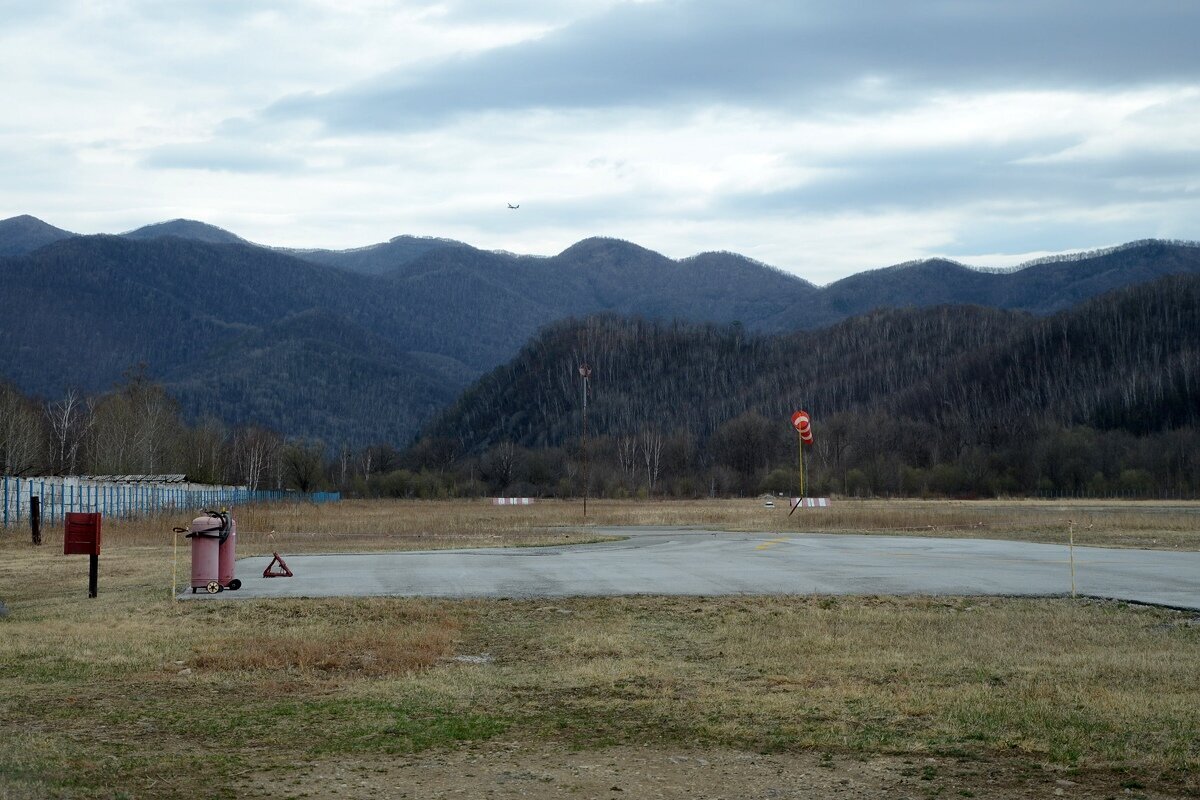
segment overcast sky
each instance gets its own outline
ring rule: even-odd
[[[1150,237],[1200,239],[1200,3],[1190,0],[825,0],[717,0],[307,1],[0,0],[0,218],[27,212],[73,232],[116,232],[180,216],[207,221],[264,244],[346,248],[403,234],[446,236],[491,249],[550,255],[589,235],[619,236],[676,258],[714,249],[734,250],[822,283],[861,270],[937,254],[989,265]]]

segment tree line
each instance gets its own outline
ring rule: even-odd
[[[793,493],[798,489],[797,441],[788,417],[798,407],[812,412],[816,444],[807,457],[811,490],[853,495],[1111,494],[1129,496],[1195,496],[1200,479],[1200,278],[1176,277],[1106,295],[1050,317],[967,306],[876,311],[819,331],[773,336],[749,334],[739,326],[686,325],[604,316],[549,326],[512,361],[482,379],[431,425],[404,457],[404,473],[442,475],[443,491],[563,496],[584,491],[580,362],[592,365],[589,407],[589,492],[610,496]],[[378,493],[426,491],[404,477],[365,486]]]
[[[255,426],[230,427],[212,418],[189,423],[184,420],[177,402],[140,370],[127,373],[122,383],[105,393],[91,395],[70,389],[52,401],[27,396],[9,385],[0,383],[0,471],[7,476],[54,475],[120,475],[185,474],[192,482],[245,486],[250,489],[308,488],[294,463],[315,456],[320,465],[324,450],[302,441],[287,441],[275,431]]]
[[[591,496],[618,498],[731,496],[767,493],[790,496],[798,492],[798,441],[786,418],[747,411],[718,425],[706,439],[684,426],[667,429],[652,424],[618,435],[592,434],[586,442],[578,434],[555,446],[526,446],[507,439],[467,454],[457,439],[428,435],[404,451],[387,444],[330,449],[320,442],[288,439],[261,427],[228,428],[213,419],[187,424],[163,388],[137,376],[100,397],[69,392],[55,401],[38,401],[0,384],[0,465],[7,476],[183,473],[196,482],[311,491],[337,488],[352,495],[432,499],[468,496],[579,497],[586,472]],[[815,444],[805,450],[808,493],[850,496],[928,496],[1067,495],[1145,497],[1194,497],[1200,484],[1200,430],[1192,426],[1139,435],[1126,431],[1050,424],[1011,435],[997,427],[962,428],[852,410],[814,419]]]
[[[858,497],[899,496],[924,497],[1069,496],[1146,498],[1163,497],[1195,498],[1200,490],[1200,429],[1188,427],[1138,436],[1127,431],[1052,425],[1023,430],[1019,438],[999,438],[983,428],[970,435],[880,413],[844,412],[813,420],[815,444],[805,450],[807,494]],[[358,495],[433,499],[462,496],[580,497],[586,472],[591,497],[685,498],[771,495],[796,496],[799,491],[798,441],[788,419],[750,411],[724,423],[705,441],[683,427],[667,430],[650,426],[632,434],[590,436],[585,450],[581,437],[558,446],[527,447],[506,439],[475,454],[462,454],[451,440],[426,438],[404,453],[384,447],[387,455],[364,470],[351,470],[347,489]]]

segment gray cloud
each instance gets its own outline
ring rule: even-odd
[[[966,145],[917,150],[822,163],[824,176],[781,191],[736,194],[722,199],[711,214],[745,216],[764,213],[801,214],[903,210],[915,211],[975,204],[1037,204],[1045,208],[1154,200],[1200,198],[1200,165],[1195,152],[1152,153],[1138,152],[1115,155],[1094,163],[1063,162],[1031,163],[1021,161],[1033,150],[1056,149],[1067,141],[1063,139],[1049,139],[1023,146],[1010,145],[991,147]]]
[[[0,19],[4,20],[6,27],[10,26],[14,27],[36,21],[54,19],[61,13],[63,4],[49,1],[33,3],[22,0],[0,0]]]
[[[852,0],[838,4],[785,0],[745,4],[734,0],[694,3],[668,2],[620,6],[532,41],[390,75],[331,93],[292,95],[268,108],[268,117],[319,119],[334,130],[404,129],[431,125],[453,116],[491,110],[651,107],[706,104],[843,109],[853,101],[876,106],[932,89],[1091,88],[1195,81],[1200,71],[1200,52],[1193,37],[1200,24],[1200,7],[1175,0],[1011,0],[1005,3],[895,2],[891,0]]]
[[[481,22],[534,23],[541,25],[597,14],[609,7],[619,5],[631,0],[506,0],[502,3],[465,0],[452,0],[448,2],[436,3],[442,19],[449,22],[477,24]]]
[[[192,169],[216,171],[259,173],[278,172],[292,172],[304,168],[304,161],[300,158],[247,144],[237,144],[226,142],[207,142],[194,144],[167,145],[156,148],[144,156],[140,162],[143,166],[158,169]]]
[[[1029,252],[1030,243],[1036,243],[1038,250],[1054,252],[1080,251],[1147,238],[1195,238],[1187,231],[1195,229],[1162,225],[1164,206],[1150,203],[1143,206],[1126,207],[1101,223],[1091,219],[1071,219],[1069,215],[1030,216],[1021,218],[995,213],[980,213],[963,222],[955,232],[955,239],[940,250],[947,255],[967,257],[972,254]],[[1200,199],[1189,205],[1193,218],[1200,210]],[[1013,258],[1007,265],[1014,266],[1021,260]]]

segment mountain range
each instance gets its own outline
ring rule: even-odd
[[[117,235],[76,235],[26,215],[0,221],[0,279],[7,312],[0,317],[0,376],[27,391],[53,397],[72,386],[90,392],[105,389],[138,364],[172,391],[190,415],[264,424],[291,435],[318,438],[329,444],[404,443],[478,377],[511,359],[545,324],[604,312],[694,323],[738,324],[749,333],[782,333],[821,328],[878,308],[969,304],[1045,315],[1117,288],[1173,274],[1200,273],[1200,245],[1152,240],[996,274],[939,258],[866,272],[821,287],[738,254],[711,252],[676,261],[626,241],[601,238],[586,239],[549,258],[484,251],[452,240],[404,236],[353,251],[262,247],[204,222],[176,220]]]

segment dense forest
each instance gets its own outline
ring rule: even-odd
[[[740,325],[746,338],[818,329],[879,308],[969,304],[1043,314],[1064,309],[1103,292],[1170,274],[1200,273],[1200,247],[1186,242],[1147,241],[999,273],[977,270],[946,260],[929,260],[867,272],[821,287],[734,253],[708,253],[677,260],[620,240],[593,237],[546,258],[483,251],[457,241],[402,236],[378,245],[346,251],[268,249],[206,224],[178,219],[115,236],[79,236],[26,216],[0,221],[0,282],[6,302],[0,321],[0,376],[25,393],[57,398],[70,388],[93,394],[104,392],[138,363],[176,399],[190,424],[214,418],[226,426],[254,425],[356,451],[378,441],[402,448],[439,412],[479,377],[509,360],[545,325],[607,312],[666,323]]]
[[[794,491],[798,443],[788,421],[793,408],[811,412],[816,441],[808,459],[813,490],[853,495],[886,494],[982,496],[1002,494],[1193,495],[1200,489],[1200,277],[1175,277],[1109,294],[1048,317],[968,306],[878,311],[818,331],[783,335],[752,334],[737,326],[701,326],[604,316],[550,325],[511,362],[484,377],[433,423],[402,459],[406,472],[362,487],[380,493],[408,492],[407,478],[423,470],[445,476],[445,490],[539,495],[580,493],[583,470],[580,362],[589,362],[589,489],[596,494],[697,495]]]
[[[795,494],[797,441],[788,416],[799,407],[812,413],[815,443],[806,453],[811,492],[864,496],[1114,495],[1132,497],[1195,496],[1200,488],[1200,277],[1173,277],[1107,295],[1049,317],[969,306],[877,311],[819,331],[780,335],[755,334],[740,326],[692,325],[604,315],[549,325],[511,361],[477,382],[427,427],[424,435],[404,451],[384,441],[362,447],[285,436],[260,426],[228,426],[213,416],[191,423],[165,388],[136,370],[108,391],[90,395],[71,390],[52,400],[37,400],[0,384],[0,466],[7,475],[185,473],[194,481],[307,491],[335,487],[354,494],[428,498],[467,495],[579,496],[586,485],[593,497]],[[577,367],[590,364],[587,450],[582,439],[582,384]]]

